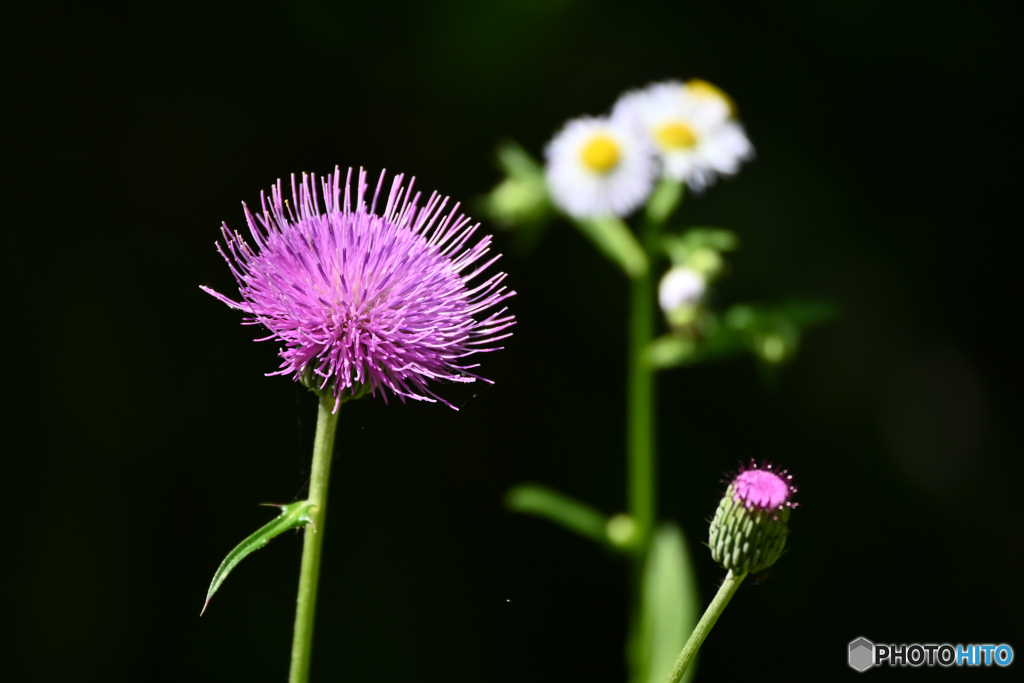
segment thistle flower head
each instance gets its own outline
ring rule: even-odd
[[[366,172],[360,169],[353,206],[350,195],[351,168],[343,186],[338,169],[320,181],[303,173],[300,184],[292,175],[290,202],[284,198],[280,181],[261,199],[262,212],[255,216],[243,205],[252,243],[223,225],[224,244],[217,246],[238,281],[240,302],[203,286],[205,291],[232,307],[250,314],[244,323],[265,326],[271,334],[257,341],[274,340],[283,343],[280,368],[270,375],[290,375],[336,397],[336,403],[366,390],[407,398],[448,403],[429,388],[429,380],[471,382],[482,378],[471,371],[478,366],[465,360],[471,355],[497,349],[493,343],[507,336],[515,318],[497,305],[515,293],[501,286],[506,274],[500,272],[474,279],[498,259],[497,255],[481,263],[490,250],[490,236],[468,245],[479,226],[458,213],[458,203],[444,216],[447,200],[434,193],[421,208],[421,194],[412,195],[413,180],[404,188],[402,175],[395,177],[382,214],[375,211],[384,180],[383,171],[369,206],[366,202]]]
[[[736,573],[759,572],[771,566],[782,555],[789,532],[788,523],[791,508],[798,506],[791,500],[797,489],[792,484],[792,476],[785,470],[777,470],[770,464],[760,467],[752,461],[748,467],[742,467],[732,479],[711,523],[709,541],[713,559],[724,567]]]

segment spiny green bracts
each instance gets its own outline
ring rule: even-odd
[[[790,509],[796,505],[789,499],[796,490],[791,484],[791,476],[784,470],[774,473],[771,464],[762,469],[752,463],[750,468],[742,470],[732,481],[720,503],[710,527],[709,542],[713,559],[736,574],[759,573],[774,564],[783,552],[789,531],[788,524]]]

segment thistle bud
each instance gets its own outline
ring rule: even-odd
[[[751,461],[750,467],[742,468],[732,480],[720,503],[710,527],[709,542],[713,559],[725,568],[737,574],[761,572],[771,566],[782,554],[789,531],[788,522],[791,509],[797,505],[790,500],[796,489],[791,483],[792,477],[786,470],[774,471],[772,464],[761,468]]]

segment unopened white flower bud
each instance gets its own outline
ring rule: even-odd
[[[660,282],[659,289],[659,304],[667,316],[681,307],[695,305],[703,295],[706,289],[706,281],[700,273],[688,267],[676,266],[665,273]]]

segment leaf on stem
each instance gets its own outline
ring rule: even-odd
[[[642,579],[639,629],[635,630],[635,640],[629,644],[633,675],[630,683],[664,683],[677,657],[697,623],[700,612],[700,603],[695,573],[685,539],[680,529],[675,524],[664,524],[658,530],[651,544]],[[691,666],[683,680],[687,681],[692,677],[695,667]]]
[[[604,255],[621,267],[630,278],[639,278],[646,274],[648,269],[648,259],[638,240],[625,222],[616,216],[606,216],[573,220],[574,224],[591,240]]]
[[[739,239],[732,231],[722,228],[699,226],[686,228],[681,238],[686,245],[692,249],[706,248],[721,251],[735,251],[739,246]]]
[[[778,365],[792,358],[798,347],[802,331],[809,327],[825,322],[836,315],[835,307],[828,302],[805,300],[788,302],[774,306],[735,305],[726,310],[720,317],[710,312],[706,313],[699,322],[698,332],[692,335],[671,333],[655,339],[648,348],[647,359],[653,367],[661,369],[730,357],[745,352],[752,352],[768,365]]]
[[[733,251],[738,248],[739,242],[734,233],[723,229],[699,227],[689,229],[681,235],[665,234],[662,238],[662,248],[675,266],[683,266],[694,267],[694,259],[699,260],[703,254]]]
[[[513,230],[514,240],[519,251],[528,251],[538,242],[553,211],[548,193],[543,167],[517,143],[508,140],[497,148],[498,165],[506,176],[489,194],[480,198],[480,210],[501,228]]]
[[[530,514],[547,519],[581,535],[605,544],[609,543],[607,532],[608,520],[603,514],[587,504],[544,486],[536,484],[520,484],[509,490],[505,498],[506,507],[513,512]]]
[[[683,196],[684,188],[684,182],[663,177],[659,180],[646,205],[646,216],[649,221],[658,225],[662,225],[668,219],[678,206]]]
[[[232,570],[237,566],[240,561],[254,551],[266,545],[271,539],[287,530],[304,526],[313,522],[309,513],[312,503],[306,500],[280,506],[281,511],[278,517],[262,527],[238,544],[226,557],[218,568],[209,587],[205,602],[200,617],[204,613],[212,597]]]
[[[647,360],[654,368],[666,368],[684,364],[696,354],[698,347],[694,339],[672,334],[667,334],[652,341],[647,352]]]

